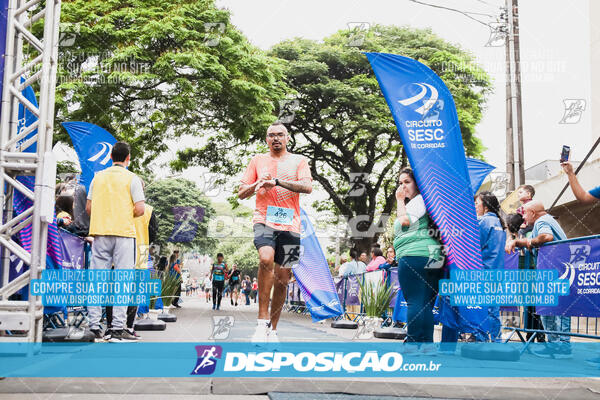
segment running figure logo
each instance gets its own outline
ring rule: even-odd
[[[583,112],[586,108],[586,103],[585,99],[564,99],[563,101],[565,110],[562,118],[559,122],[559,124],[575,124],[579,122],[582,116]]]
[[[571,254],[569,262],[561,262],[565,266],[565,270],[563,273],[558,279],[561,280],[568,280],[571,287],[575,280],[578,273],[578,268],[581,264],[585,263],[591,252],[591,245],[569,245]]]
[[[172,234],[167,240],[171,242],[190,242],[195,239],[199,223],[203,220],[204,210],[202,207],[194,206],[177,206],[173,208],[174,220],[174,225]]]
[[[369,174],[367,173],[349,173],[350,182],[351,186],[347,194],[347,197],[359,197],[365,194],[366,188],[367,182],[368,184]]]
[[[211,335],[210,335],[208,339],[217,340],[223,340],[228,338],[230,331],[234,324],[234,316],[213,316],[213,331]]]
[[[304,250],[304,246],[290,245],[283,245],[284,253],[284,259],[281,265],[285,267],[291,267],[293,268],[297,266],[299,262],[302,257]]]
[[[217,359],[221,359],[222,355],[222,346],[195,346],[198,356],[198,358],[196,366],[190,375],[208,375],[213,374],[216,368]]]

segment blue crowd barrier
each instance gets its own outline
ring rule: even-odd
[[[537,315],[559,315],[571,317],[571,332],[576,336],[600,339],[598,328],[598,317],[600,317],[600,235],[595,235],[547,243],[541,247],[536,258],[528,252],[507,254],[505,260],[505,269],[533,268],[558,270],[559,278],[569,280],[571,290],[568,296],[560,296],[558,306],[534,307]],[[398,281],[398,270],[394,268],[389,270],[380,270],[334,278],[336,289],[345,314],[340,317],[360,322],[364,315],[360,301],[360,287],[359,282],[382,281],[398,290],[390,302],[389,312],[394,309],[397,296],[402,294]],[[525,308],[520,306],[503,306],[500,311],[504,330],[527,332],[537,331],[528,326],[524,320]],[[292,300],[297,309],[302,302],[301,294],[296,289],[297,294]],[[389,317],[384,321],[384,325],[389,325],[394,321]],[[403,317],[398,322],[406,322],[405,312]],[[360,306],[360,310],[349,310],[349,307],[356,308]],[[402,307],[406,307],[406,302],[401,302]],[[437,316],[437,305],[433,311]]]

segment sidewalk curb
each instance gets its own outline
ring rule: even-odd
[[[428,398],[506,400],[536,400],[541,398],[554,399],[598,399],[598,391],[600,391],[600,380],[592,381],[580,378],[488,378],[477,380],[459,378],[403,379],[391,381],[387,379],[372,379],[368,380],[344,379],[335,380],[312,378],[290,378],[286,379],[254,378],[214,378],[212,394],[262,394],[271,392],[334,393],[361,395],[371,395]],[[507,380],[512,380],[513,385],[507,384]]]

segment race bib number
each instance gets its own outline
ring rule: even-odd
[[[292,224],[294,214],[294,210],[292,209],[281,207],[271,206],[267,206],[267,214],[266,221],[272,223],[277,224],[288,225]]]

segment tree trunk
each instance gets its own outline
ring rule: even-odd
[[[377,241],[375,237],[365,237],[363,238],[352,238],[353,248],[357,249],[359,257],[362,252],[364,252],[368,254],[366,255],[370,258],[371,249],[373,244]]]

